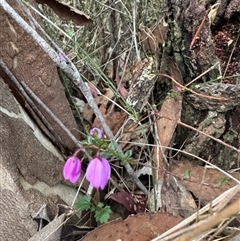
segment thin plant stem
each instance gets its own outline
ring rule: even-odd
[[[75,202],[77,198],[81,188],[85,179],[86,175],[85,173],[80,184],[79,185],[78,189],[74,198],[72,202],[71,207],[73,207]]]
[[[185,85],[185,87],[189,86],[190,85],[200,78],[206,74],[210,71],[214,69],[217,65],[221,65],[219,64],[221,63],[217,62],[215,64],[201,74]]]

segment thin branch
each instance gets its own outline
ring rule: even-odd
[[[56,117],[53,113],[39,98],[27,85],[25,82],[21,81],[21,83],[28,95],[38,103],[46,112],[58,125],[62,128],[75,144],[80,148],[82,147],[79,142],[76,138],[62,122]]]
[[[166,77],[170,79],[176,84],[181,87],[182,87],[183,90],[187,90],[194,94],[195,95],[200,96],[198,97],[204,98],[213,99],[221,101],[226,101],[230,99],[228,98],[222,97],[218,97],[206,95],[196,92],[192,90],[181,84],[172,77],[166,74],[157,74],[157,76],[162,76]]]
[[[34,103],[29,97],[22,87],[19,83],[18,81],[12,73],[1,59],[0,60],[0,66],[9,78],[10,80],[17,89],[25,99],[43,123],[45,126],[54,137],[55,137],[58,142],[62,147],[66,148],[66,146],[63,142],[59,136],[54,130],[51,125],[43,115],[41,112]]]
[[[185,87],[186,87],[190,85],[200,78],[206,74],[210,71],[214,69],[218,64],[219,67],[220,63],[219,61],[217,62],[212,66],[201,74],[185,85]]]
[[[205,21],[207,17],[207,14],[205,14],[201,22],[201,23],[198,28],[190,44],[190,48],[189,46],[190,50],[191,50],[197,38],[203,27]]]
[[[240,204],[240,199],[238,198],[235,202],[231,204],[223,210],[216,214],[206,220],[205,220],[193,225],[191,225],[191,230],[187,231],[189,232],[185,234],[176,241],[185,241],[192,240],[203,232],[206,231],[212,227],[213,227],[219,223],[223,220],[232,216],[235,215],[240,212],[240,207],[239,202]]]

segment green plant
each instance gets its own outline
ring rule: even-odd
[[[101,202],[100,202],[97,204],[95,204],[90,196],[83,196],[77,200],[76,204],[75,204],[77,208],[82,210],[83,211],[88,211],[88,210],[95,213],[94,218],[95,216],[96,221],[102,223],[106,223],[109,219],[112,212],[110,208],[111,207],[107,205],[103,206],[105,205]]]

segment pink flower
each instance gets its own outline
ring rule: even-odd
[[[86,179],[90,182],[93,187],[98,188],[100,187],[103,190],[105,187],[110,177],[111,173],[111,168],[109,163],[108,160],[102,157],[97,157],[93,159],[92,159],[89,164],[86,171]]]
[[[99,137],[97,138],[102,138],[103,136],[103,131],[100,129],[95,127],[91,129],[90,132],[90,133],[92,136],[96,135]]]
[[[63,168],[63,173],[64,179],[68,180],[73,183],[76,183],[80,176],[81,172],[81,162],[76,156],[72,156],[70,157],[69,157],[65,164]]]
[[[177,91],[180,92],[182,91],[182,87],[178,86],[177,87]]]

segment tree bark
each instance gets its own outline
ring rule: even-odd
[[[221,83],[207,83],[227,75],[232,75],[239,71],[239,61],[240,57],[239,46],[239,31],[236,29],[240,22],[239,12],[240,8],[235,0],[229,1],[221,1],[215,20],[211,23],[209,20],[211,6],[215,3],[195,0],[181,1],[176,1],[172,0],[167,2],[167,20],[169,27],[166,43],[161,65],[161,71],[166,71],[170,73],[168,66],[168,59],[171,58],[179,70],[183,78],[184,85],[187,85],[190,81],[208,70],[209,71],[191,85],[191,89],[197,84],[209,84],[205,87],[202,87],[199,91],[206,95],[218,97],[225,96],[228,100],[222,103],[218,100],[214,102],[207,98],[199,98],[193,95],[185,95],[183,103],[182,121],[199,129],[205,131],[209,134],[232,145],[238,147],[240,143],[239,133],[240,129],[236,119],[239,119],[239,98],[237,94],[239,90],[238,86],[233,86],[238,82],[238,78],[224,79],[223,77]],[[214,163],[225,169],[238,166],[238,153],[211,140],[198,134],[191,132],[186,132],[186,129],[179,127],[177,131],[177,139],[180,147],[183,142],[186,141],[185,150],[191,153],[204,158],[214,160]],[[233,42],[233,46],[228,46],[230,39]],[[208,107],[202,108],[203,104],[207,104]],[[227,157],[232,156],[231,161]],[[202,29],[198,32],[200,25]],[[195,37],[196,37],[194,44],[192,44]]]

